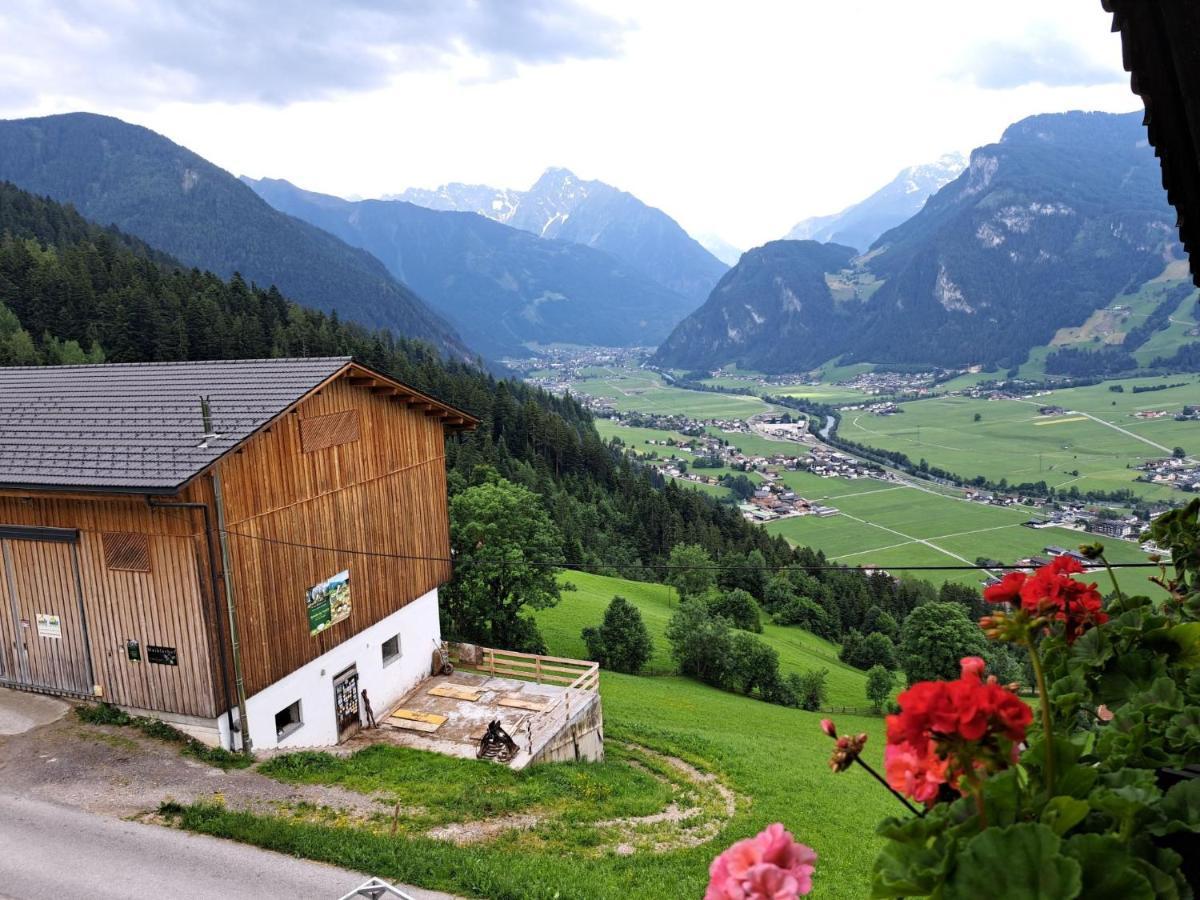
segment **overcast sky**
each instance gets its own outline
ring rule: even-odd
[[[369,197],[458,180],[524,189],[551,164],[614,184],[669,212],[693,233],[713,232],[744,248],[780,236],[801,217],[835,211],[885,184],[902,167],[997,140],[1006,125],[1028,114],[1076,109],[1127,111],[1140,107],[1122,70],[1120,44],[1098,0],[870,0],[818,3],[811,0],[345,0],[204,0],[8,0],[0,6],[0,118],[90,109],[151,127],[236,174],[286,178],[312,190]]]

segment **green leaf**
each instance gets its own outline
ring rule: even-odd
[[[954,840],[947,834],[951,824],[945,806],[937,806],[927,816],[909,819],[887,818],[876,829],[887,841],[874,863],[872,878],[872,898],[890,898],[929,895],[941,884],[949,867]]]
[[[1068,665],[1072,673],[1084,669],[1098,668],[1114,655],[1112,645],[1104,629],[1094,628],[1086,632],[1076,640],[1070,649],[1070,659]]]
[[[1165,733],[1168,740],[1177,747],[1181,747],[1187,750],[1200,746],[1200,708],[1194,707],[1186,707],[1182,712],[1172,717]]]
[[[1141,708],[1144,712],[1168,710],[1176,710],[1182,708],[1182,696],[1174,680],[1168,677],[1156,678],[1149,690],[1136,695],[1132,702]]]
[[[1023,823],[1002,828],[989,828],[972,838],[959,855],[954,871],[946,881],[944,893],[945,900],[977,900],[990,897],[1029,900],[1066,900],[1080,896],[1082,877],[1079,861],[1062,855],[1062,841],[1048,826],[1034,823]]]
[[[1179,647],[1179,656],[1175,659],[1176,663],[1187,668],[1194,669],[1200,666],[1200,622],[1190,622],[1183,624],[1177,625],[1169,629],[1167,633],[1170,640]]]
[[[1073,765],[1061,771],[1057,779],[1055,789],[1058,794],[1065,795],[1079,799],[1086,799],[1098,778],[1099,772],[1093,766]]]
[[[1155,777],[1153,771],[1138,769],[1122,769],[1115,772],[1101,776],[1102,784],[1093,791],[1089,798],[1091,807],[1110,816],[1122,827],[1129,827],[1139,818],[1151,811],[1161,797],[1161,792],[1155,783]]]
[[[1179,831],[1200,832],[1200,779],[1187,779],[1169,789],[1159,805],[1159,810],[1166,821],[1148,829],[1152,833],[1159,836]]]
[[[993,775],[982,782],[982,789],[988,822],[993,826],[1013,824],[1018,818],[1018,812],[1021,796],[1018,770],[1014,768]]]
[[[1091,808],[1087,801],[1066,796],[1054,796],[1043,809],[1040,818],[1042,823],[1048,826],[1058,835],[1063,835],[1086,817]]]
[[[1131,857],[1125,846],[1113,836],[1098,834],[1078,834],[1068,839],[1064,846],[1065,853],[1079,862],[1082,875],[1082,887],[1081,896],[1093,900],[1155,900],[1156,894],[1151,882],[1131,866]]]

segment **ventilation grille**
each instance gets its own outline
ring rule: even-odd
[[[359,440],[360,436],[359,419],[356,409],[300,420],[300,438],[303,452],[309,453]]]
[[[147,572],[151,571],[149,539],[147,535],[134,533],[103,533],[103,545],[106,565],[108,569]]]

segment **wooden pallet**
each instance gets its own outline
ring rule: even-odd
[[[429,689],[426,693],[431,696],[443,697],[470,702],[478,701],[484,692],[483,689],[467,685],[449,683],[445,683]]]
[[[512,694],[501,697],[497,705],[540,712],[548,710],[553,704],[552,700],[546,697],[524,696],[520,694]]]
[[[449,718],[444,715],[418,712],[405,709],[396,709],[383,723],[391,727],[427,733],[436,732]]]

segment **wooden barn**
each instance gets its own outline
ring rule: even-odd
[[[429,674],[431,653],[440,640],[437,588],[450,576],[444,432],[475,427],[472,417],[346,357],[46,367],[0,368],[0,685],[59,694],[98,697],[130,710],[164,718],[205,739],[233,749],[248,735],[252,747],[331,745],[358,728],[363,690],[377,710],[387,708]]]

